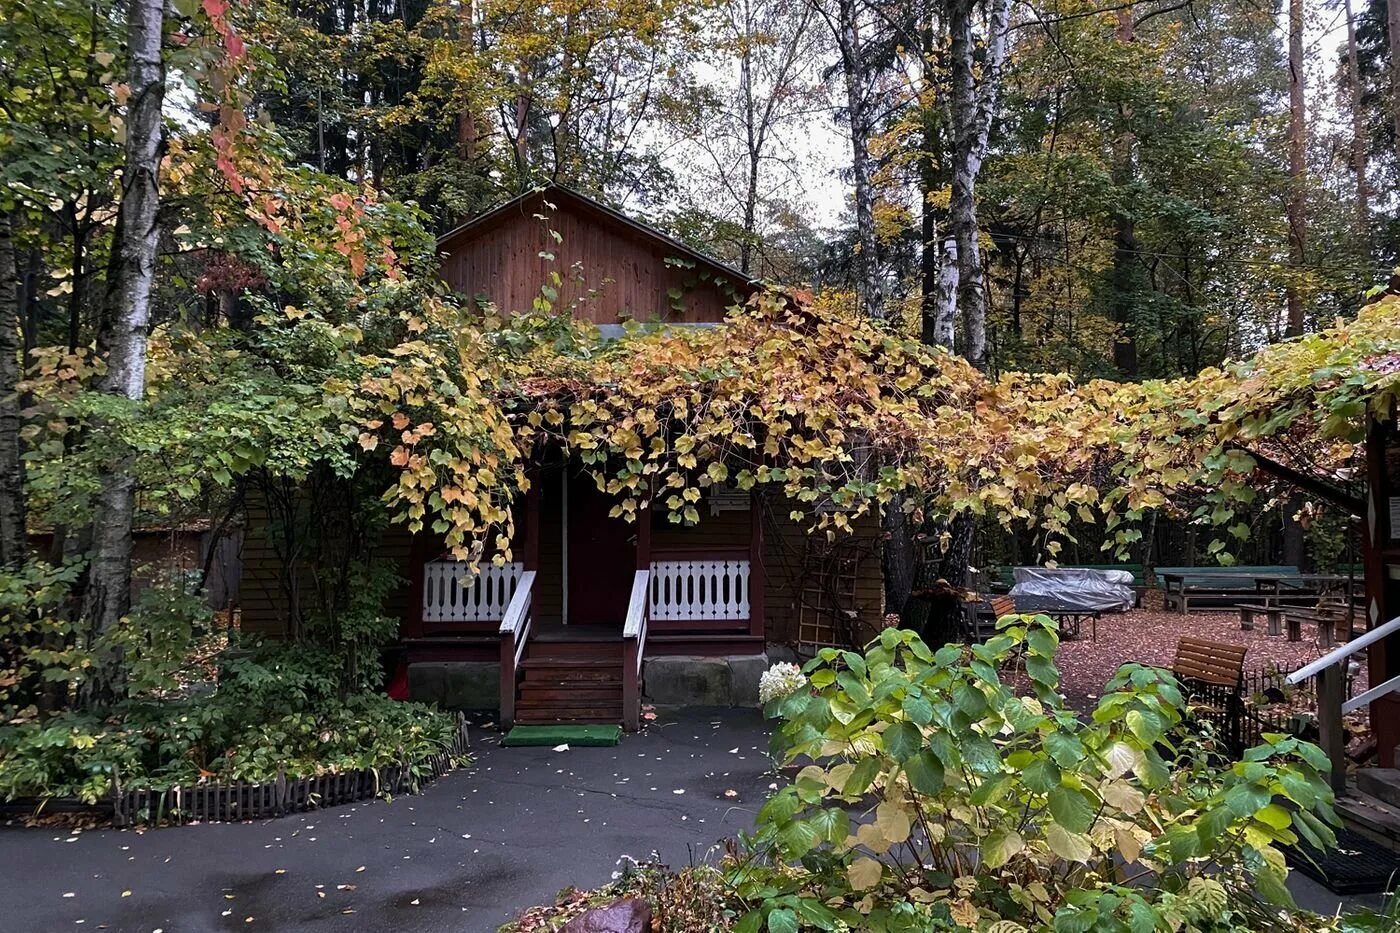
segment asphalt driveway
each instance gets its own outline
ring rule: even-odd
[[[622,854],[642,859],[654,853],[675,867],[701,859],[716,842],[749,827],[772,782],[765,725],[757,711],[688,710],[661,714],[644,735],[628,736],[615,748],[499,748],[497,734],[473,730],[475,765],[438,781],[421,795],[354,805],[258,823],[197,825],[148,831],[93,830],[72,834],[55,829],[0,828],[0,931],[27,933],[99,929],[137,933],[233,930],[396,931],[490,931],[527,906],[548,901],[568,884],[591,888],[610,879]]]

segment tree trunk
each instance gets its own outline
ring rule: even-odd
[[[987,150],[992,120],[995,112],[1005,56],[1010,9],[1010,0],[993,0],[989,6],[985,55],[980,63],[976,60],[977,44],[974,32],[975,4],[972,0],[953,0],[947,5],[950,40],[951,106],[954,150],[950,222],[957,245],[959,268],[959,299],[962,303],[967,340],[964,355],[977,367],[986,367],[987,300],[976,207],[976,184]]]
[[[15,570],[25,562],[28,552],[26,532],[26,508],[20,431],[22,423],[18,385],[22,371],[20,352],[20,283],[13,236],[13,218],[9,212],[0,212],[0,566]]]
[[[1286,335],[1294,338],[1303,334],[1305,326],[1305,306],[1298,282],[1305,258],[1306,226],[1306,114],[1304,90],[1304,15],[1303,0],[1288,0],[1288,51],[1290,75],[1289,94],[1290,107],[1288,137],[1290,184],[1287,212],[1291,273],[1286,292],[1287,316]],[[1305,554],[1305,530],[1296,517],[1303,499],[1293,495],[1283,503],[1282,547],[1284,564],[1301,567]]]
[[[457,145],[459,158],[470,165],[476,157],[478,131],[473,107],[475,101],[465,100],[457,116]],[[475,47],[475,5],[473,0],[461,0],[458,25],[461,32],[460,38],[466,55],[473,55]]]
[[[936,307],[932,343],[952,350],[954,346],[957,312],[957,300],[960,284],[960,267],[956,237],[948,236],[939,255],[938,285],[935,300]]]
[[[1287,206],[1287,217],[1291,272],[1286,292],[1288,337],[1303,334],[1305,317],[1303,300],[1298,281],[1305,258],[1306,216],[1306,115],[1304,91],[1304,57],[1303,53],[1304,17],[1303,0],[1288,0],[1288,19],[1289,97],[1290,103],[1288,141],[1290,184]]]
[[[1111,310],[1116,329],[1113,351],[1114,365],[1123,379],[1134,380],[1140,375],[1135,328],[1139,253],[1132,207],[1125,203],[1125,193],[1137,180],[1136,139],[1131,127],[1132,112],[1124,106],[1119,113],[1120,131],[1114,140],[1113,182],[1118,194],[1114,213],[1115,245],[1111,278],[1112,291]],[[1118,11],[1114,37],[1118,43],[1127,44],[1134,42],[1134,14],[1132,7]]]
[[[874,214],[875,202],[873,161],[869,152],[869,138],[873,131],[868,96],[870,92],[868,71],[860,38],[856,0],[839,0],[837,40],[842,58],[851,138],[857,237],[858,289],[867,315],[876,319],[884,319],[882,279],[880,272]]]
[[[1370,193],[1368,177],[1368,152],[1364,105],[1362,99],[1362,81],[1359,69],[1357,41],[1351,0],[1344,0],[1344,11],[1346,19],[1346,45],[1348,66],[1349,94],[1352,128],[1352,154],[1353,170],[1356,176],[1356,201],[1358,233],[1363,239],[1369,254],[1370,207]]]
[[[132,0],[128,15],[128,31],[130,104],[126,118],[126,135],[112,294],[98,339],[98,348],[108,367],[99,385],[101,391],[135,402],[144,395],[147,338],[159,229],[159,170],[163,138],[162,106],[165,89],[162,0]],[[99,476],[100,490],[94,514],[93,550],[84,610],[89,632],[94,638],[110,631],[130,608],[131,548],[136,478],[128,459],[105,464]],[[101,658],[83,692],[89,705],[110,700],[119,688],[120,658]]]
[[[1400,161],[1400,0],[1387,0],[1387,18],[1390,55],[1391,103],[1395,145],[1396,149],[1395,158]]]

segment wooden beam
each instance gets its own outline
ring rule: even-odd
[[[1296,470],[1255,451],[1241,445],[1230,445],[1235,449],[1250,456],[1255,462],[1258,468],[1304,491],[1345,510],[1354,517],[1362,517],[1365,512],[1365,503],[1363,499],[1348,493],[1315,477]]]
[[[542,496],[543,470],[536,465],[528,473],[530,485],[525,496],[525,509],[524,536],[522,560],[525,570],[538,570],[540,549],[540,523],[542,507]]]
[[[764,611],[766,572],[763,560],[763,537],[762,514],[758,492],[754,489],[751,493],[750,511],[751,521],[749,552],[749,601],[750,607],[749,634],[758,637],[765,636],[765,615]]]

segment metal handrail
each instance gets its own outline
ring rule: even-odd
[[[537,571],[529,570],[521,574],[516,590],[508,604],[498,630],[500,634],[518,635],[517,630],[526,614],[530,599],[530,594]]]
[[[1400,689],[1400,674],[1362,693],[1343,704],[1341,709],[1343,714],[1350,713],[1389,693]]]
[[[624,626],[623,635],[625,639],[639,638],[644,633],[647,604],[647,595],[650,577],[650,570],[637,570],[634,575],[634,579]]]
[[[529,640],[531,619],[530,611],[533,585],[536,575],[534,570],[521,573],[516,590],[508,604],[498,631],[501,638],[500,647],[500,707],[502,723],[509,725],[514,719],[517,673]]]
[[[1312,676],[1343,661],[1396,631],[1400,631],[1400,617],[1396,617],[1388,622],[1337,648],[1287,676],[1286,680],[1288,684],[1295,685]]]
[[[623,724],[626,731],[635,732],[640,728],[641,696],[641,673],[644,661],[647,630],[650,578],[650,570],[638,569],[635,573],[623,630],[624,645],[623,696]]]

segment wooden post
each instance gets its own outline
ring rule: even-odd
[[[515,660],[516,646],[514,636],[507,634],[500,637],[499,686],[500,721],[504,729],[513,726],[516,689],[516,677]]]
[[[636,555],[635,570],[650,570],[651,562],[652,513],[651,496],[649,490],[647,502],[636,511],[637,533]]]
[[[1317,720],[1319,731],[1319,744],[1331,763],[1330,783],[1337,795],[1345,792],[1347,784],[1347,763],[1342,714],[1342,705],[1344,701],[1344,672],[1341,664],[1333,664],[1321,670],[1316,677]]]
[[[1389,502],[1391,496],[1400,496],[1400,486],[1388,463],[1388,450],[1400,446],[1395,429],[1396,410],[1393,404],[1384,421],[1368,414],[1366,447],[1368,491],[1362,540],[1362,553],[1365,570],[1365,598],[1363,615],[1367,629],[1383,624],[1400,613],[1400,585],[1389,579],[1389,572],[1400,563],[1400,529],[1391,529]],[[1379,766],[1388,768],[1396,766],[1396,748],[1400,741],[1400,695],[1393,693],[1375,700],[1370,707],[1371,721],[1377,744]],[[1392,636],[1367,648],[1368,682],[1374,686],[1400,674],[1400,637]]]
[[[750,607],[749,630],[750,636],[765,636],[765,595],[766,571],[763,559],[763,532],[761,502],[757,490],[752,490],[751,495],[750,511],[751,517],[751,530],[749,550],[749,603]]]
[[[524,539],[521,559],[525,570],[539,570],[540,536],[540,523],[542,507],[542,496],[543,470],[534,467],[528,474],[530,485],[525,497]]]
[[[1301,641],[1301,628],[1302,622],[1301,618],[1295,615],[1290,615],[1286,617],[1287,633],[1288,631],[1287,640],[1290,642],[1297,642]]]
[[[639,639],[632,638],[624,640],[623,674],[623,730],[632,734],[640,730],[640,683],[638,672]]]

